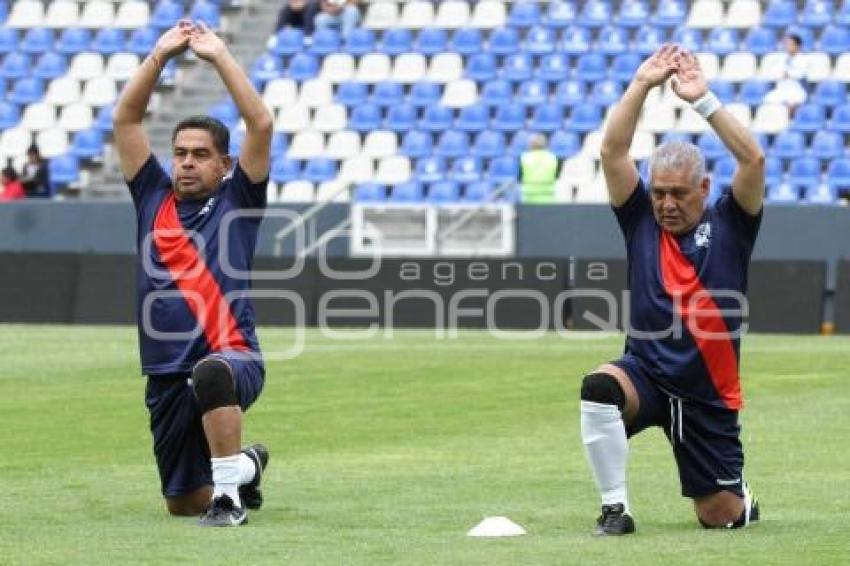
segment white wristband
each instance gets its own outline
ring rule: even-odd
[[[718,98],[710,90],[707,93],[691,104],[691,108],[705,119],[707,120],[712,114],[722,106],[722,104]]]

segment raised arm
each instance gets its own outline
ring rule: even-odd
[[[680,58],[679,68],[673,81],[673,89],[679,97],[695,106],[696,111],[709,113],[707,121],[737,161],[737,169],[732,182],[732,196],[742,209],[752,215],[758,214],[762,206],[765,188],[765,158],[762,150],[758,143],[745,127],[730,113],[721,106],[714,96],[709,93],[707,83],[696,56],[691,53],[683,53]]]
[[[242,68],[233,57],[222,40],[203,23],[198,23],[192,31],[189,46],[197,56],[213,64],[233,99],[246,125],[246,134],[239,157],[239,163],[249,180],[255,183],[263,181],[268,176],[270,159],[270,150],[273,127],[273,118]]]
[[[620,101],[614,109],[606,127],[601,148],[601,161],[611,204],[617,207],[626,202],[636,187],[639,176],[638,170],[630,156],[629,151],[643,105],[650,89],[661,84],[675,72],[678,49],[676,45],[666,44],[642,63]]]
[[[143,119],[153,91],[165,64],[173,57],[185,51],[188,47],[192,26],[190,22],[184,20],[164,33],[159,39],[152,51],[136,71],[123,90],[113,112],[113,130],[121,167],[124,177],[129,180],[134,178],[150,155],[151,150],[147,136],[142,125]]]

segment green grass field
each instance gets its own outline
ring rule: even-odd
[[[266,506],[239,529],[200,529],[192,519],[170,519],[161,503],[143,399],[144,380],[138,375],[136,328],[0,325],[0,411],[2,415],[0,564],[119,564],[142,563],[247,564],[836,564],[850,561],[850,376],[847,371],[850,338],[752,336],[745,338],[743,370],[747,406],[743,418],[748,475],[762,503],[763,521],[745,531],[704,531],[697,526],[689,501],[681,498],[672,456],[661,431],[649,430],[632,441],[630,488],[639,533],[623,539],[597,540],[589,534],[599,506],[580,444],[577,397],[581,375],[621,351],[622,338],[583,335],[568,339],[554,335],[531,341],[504,341],[471,331],[454,340],[436,340],[431,331],[397,331],[392,341],[379,336],[364,342],[334,342],[310,330],[303,355],[291,361],[269,363],[265,393],[247,415],[245,439],[265,441],[273,454],[265,484]],[[469,539],[465,532],[487,515],[507,515],[530,532],[515,539]],[[260,336],[266,349],[291,338],[292,330],[263,329]]]

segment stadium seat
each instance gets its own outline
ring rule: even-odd
[[[603,80],[607,75],[607,66],[604,55],[593,52],[579,56],[574,73],[574,78],[587,82],[593,82]]]
[[[456,53],[445,52],[439,53],[432,57],[430,65],[426,76],[427,80],[440,83],[444,83],[461,78],[463,74],[463,60],[460,55]]]
[[[600,126],[602,121],[602,108],[593,102],[579,104],[573,107],[570,117],[566,122],[566,129],[584,133],[594,130]]]
[[[349,183],[360,183],[374,181],[374,169],[372,159],[359,155],[347,159],[343,161],[338,173],[337,180]]]
[[[442,29],[466,29],[470,22],[471,12],[469,3],[463,0],[442,0],[438,6],[434,21],[434,27]]]
[[[6,27],[0,27],[0,54],[5,55],[16,51],[20,40],[18,30]]]
[[[705,29],[720,28],[724,22],[724,10],[723,5],[720,0],[696,0],[691,6],[686,25],[690,28]]]
[[[836,58],[834,67],[830,79],[843,82],[850,82],[850,53],[843,53]]]
[[[824,52],[832,56],[836,56],[848,51],[850,51],[850,31],[846,27],[830,26],[826,26],[821,34],[819,41],[819,49]]]
[[[845,134],[850,133],[850,104],[846,103],[834,108],[831,117],[829,124],[829,129],[835,131],[840,132]]]
[[[623,89],[619,81],[608,79],[594,84],[589,97],[596,103],[607,107],[616,104],[621,98],[623,93]]]
[[[504,3],[500,2],[475,2],[474,9],[470,23],[470,27],[488,29],[499,28],[505,24],[507,19],[507,12]]]
[[[483,49],[483,38],[480,30],[473,28],[460,28],[453,35],[450,44],[450,50],[459,53],[464,56],[468,56],[480,53]],[[444,2],[441,6],[447,4]]]
[[[715,28],[710,31],[706,45],[708,50],[718,55],[727,55],[738,50],[739,42],[738,30],[729,28]]]
[[[307,52],[313,55],[322,56],[332,53],[339,52],[342,42],[340,32],[332,28],[318,28],[313,34]]]
[[[813,186],[818,185],[821,181],[821,170],[820,163],[815,157],[797,157],[791,161],[788,171],[787,182],[792,186],[805,190]]]
[[[110,103],[105,105],[98,109],[94,124],[94,127],[103,132],[107,133],[111,132],[113,128],[112,113],[114,107],[114,103]]]
[[[755,80],[748,80],[742,83],[739,94],[739,101],[752,106],[759,106],[763,101],[765,96],[769,90],[770,84],[765,81]]]
[[[189,17],[192,21],[205,23],[211,30],[219,30],[222,28],[221,13],[217,1],[212,1],[196,0],[189,13]]]
[[[542,20],[545,25],[557,29],[563,29],[575,23],[577,17],[575,3],[571,0],[553,0],[546,5],[546,12]]]
[[[466,184],[463,193],[462,199],[467,202],[485,202],[491,200],[493,191],[492,183],[488,181],[475,181]]]
[[[731,28],[751,28],[758,25],[761,19],[761,6],[759,0],[734,0],[729,4],[723,26]]]
[[[730,153],[715,132],[706,132],[698,136],[697,145],[705,158],[708,160],[714,160],[729,156],[730,156]]]
[[[431,56],[446,51],[448,46],[448,35],[444,29],[434,28],[426,28],[419,32],[416,42],[414,50],[427,56]]]
[[[380,183],[388,185],[394,185],[409,181],[411,177],[411,164],[409,158],[403,156],[393,155],[384,157],[379,160],[375,174],[375,180]]]
[[[270,52],[275,55],[283,57],[291,56],[302,51],[304,46],[304,33],[301,29],[289,27],[284,27],[274,35],[271,43]]]
[[[467,60],[465,72],[466,77],[479,82],[488,81],[494,79],[497,74],[497,65],[495,56],[493,54],[484,52],[471,55]]]
[[[390,81],[384,81],[374,85],[370,101],[374,104],[385,107],[393,106],[402,102],[404,98],[404,89],[401,83]]]
[[[542,26],[535,26],[528,30],[525,36],[522,47],[523,50],[533,55],[544,55],[554,52],[557,44],[557,37],[554,31],[550,28]]]
[[[66,76],[62,76],[49,81],[44,97],[44,102],[56,106],[63,106],[75,103],[79,101],[81,97],[81,87],[80,82],[75,79]]]
[[[489,50],[492,54],[505,56],[520,52],[520,40],[518,32],[512,28],[501,28],[493,31],[489,38]]]
[[[379,30],[386,30],[399,29],[396,27],[398,20],[398,7],[395,3],[379,2],[371,2],[366,5],[366,14],[363,22],[363,26],[370,29]]]
[[[809,154],[813,157],[823,160],[831,160],[843,156],[844,152],[844,142],[842,134],[834,131],[819,131],[814,134],[811,142]]]
[[[347,121],[347,110],[344,105],[331,103],[316,107],[312,121],[312,127],[318,131],[327,134],[345,129]]]
[[[391,74],[391,80],[414,85],[419,82],[424,81],[427,74],[427,60],[425,56],[419,53],[404,53],[396,57]],[[379,69],[379,74],[384,70]]]
[[[730,190],[732,181],[737,170],[737,164],[734,158],[730,157],[722,157],[716,161],[712,170],[712,177],[713,183],[717,185],[720,190]]]
[[[290,106],[296,103],[298,99],[298,88],[297,84],[293,79],[285,78],[276,78],[266,83],[263,93],[263,98],[267,105],[272,108],[280,108]],[[231,113],[236,111],[235,104],[230,111]]]
[[[118,96],[118,90],[115,81],[108,77],[100,76],[86,81],[81,98],[81,102],[95,107],[99,107],[114,102]]]
[[[304,53],[298,53],[291,58],[285,75],[297,81],[305,81],[313,78],[317,76],[319,71],[318,62],[318,58],[310,54]]]
[[[104,139],[103,132],[98,129],[91,128],[77,132],[74,136],[72,144],[70,148],[70,153],[80,159],[88,160],[101,158],[104,152]]]
[[[795,0],[770,0],[765,9],[762,16],[761,25],[768,27],[783,29],[795,23],[797,18],[797,9]]]
[[[672,42],[677,43],[693,53],[700,53],[703,49],[702,31],[700,30],[689,27],[680,27],[675,30],[672,37]]]
[[[784,175],[784,168],[782,159],[775,156],[768,156],[765,160],[765,182],[766,186],[771,186],[776,185],[782,182]]]
[[[577,22],[584,27],[593,28],[600,28],[608,24],[614,20],[613,10],[611,4],[606,0],[587,0],[583,4],[578,16]]]
[[[292,141],[286,152],[287,157],[294,160],[307,160],[323,156],[325,147],[324,140],[324,136],[321,132],[313,130],[302,130],[294,134]]]
[[[41,54],[51,50],[54,42],[54,34],[52,30],[45,28],[34,28],[27,31],[23,36],[18,47],[18,51],[28,54],[33,55]]]
[[[68,133],[66,130],[55,127],[42,130],[35,135],[34,141],[39,148],[42,156],[48,159],[56,157],[65,154],[69,150]]]
[[[592,44],[592,36],[591,31],[587,28],[576,26],[570,26],[562,35],[562,41],[560,45],[560,51],[569,55],[581,55],[589,52]]]
[[[322,157],[317,157],[307,161],[302,172],[302,179],[315,183],[332,180],[337,176],[337,161]]]
[[[722,103],[727,104],[737,100],[736,86],[728,80],[717,78],[709,81],[709,87]]]
[[[315,199],[315,184],[307,180],[293,180],[285,183],[280,189],[279,202],[313,202]]]
[[[818,83],[815,87],[812,98],[812,102],[827,107],[834,107],[844,103],[847,97],[847,92],[845,84],[834,80],[828,80]]]
[[[566,54],[559,52],[546,55],[542,57],[539,64],[534,72],[534,78],[555,83],[566,80],[570,73],[569,57]]]
[[[540,6],[535,2],[514,2],[508,15],[508,25],[512,27],[523,28],[527,28],[538,25],[541,20]]]
[[[64,56],[54,52],[47,52],[40,57],[32,71],[32,76],[39,79],[48,80],[63,76],[67,71],[67,64]]]
[[[20,0],[13,3],[5,23],[6,26],[11,28],[26,29],[40,27],[44,22],[44,11],[45,3],[38,0]]]
[[[774,185],[768,185],[767,188],[766,200],[770,203],[797,203],[800,197],[799,189],[788,183],[781,183]]]
[[[617,25],[626,28],[637,28],[647,23],[650,15],[649,9],[646,2],[639,0],[624,0],[620,5],[616,18]]]
[[[547,102],[549,98],[548,85],[543,81],[531,79],[522,83],[518,87],[515,100],[520,103],[526,106],[535,106]]]
[[[806,80],[815,83],[829,79],[833,73],[831,58],[828,54],[821,52],[810,52],[807,57],[807,65]]]
[[[418,107],[429,106],[438,103],[442,93],[442,85],[431,82],[423,81],[412,84],[407,99],[408,102]]]
[[[384,128],[400,133],[406,132],[415,128],[418,121],[418,112],[416,106],[409,103],[400,103],[388,108],[384,123]]]
[[[400,27],[415,29],[423,29],[431,27],[434,19],[434,6],[431,2],[423,0],[409,0],[403,4],[399,24]]]
[[[388,55],[381,53],[371,53],[360,58],[356,74],[355,79],[359,81],[370,83],[380,82],[385,80],[389,80],[391,71],[391,61]],[[401,80],[395,77],[394,80]]]
[[[587,96],[586,89],[586,84],[581,80],[570,79],[558,83],[555,89],[553,100],[557,101],[565,105],[572,106],[584,102]]]
[[[401,146],[399,149],[399,154],[412,158],[419,158],[432,155],[433,151],[432,137],[429,133],[416,130],[412,130],[403,135]]]
[[[410,203],[421,202],[424,200],[424,193],[422,185],[420,182],[412,181],[398,184],[392,187],[391,190],[389,199],[390,201],[399,203],[404,202]]]
[[[511,139],[508,149],[509,154],[515,156],[519,156],[530,147],[530,143],[532,136],[536,134],[536,133],[529,130],[519,130],[514,133]]]
[[[616,26],[606,26],[598,31],[595,47],[595,51],[607,55],[616,55],[624,53],[630,49],[629,33],[626,29]]]
[[[350,54],[346,53],[333,53],[323,58],[319,77],[333,83],[339,83],[353,80],[356,66],[354,57]]]
[[[5,130],[16,127],[20,121],[21,115],[19,106],[10,102],[0,100],[0,130]]]
[[[53,192],[55,193],[57,187],[73,184],[78,181],[80,174],[80,167],[78,158],[72,155],[58,155],[49,160],[48,165],[48,173]]]
[[[158,38],[158,33],[156,29],[149,27],[142,27],[132,31],[125,46],[126,51],[142,56],[147,55],[154,47]]]
[[[183,17],[184,9],[182,4],[173,0],[160,0],[155,6],[153,12],[150,17],[149,24],[153,27],[163,30],[172,27]]]
[[[254,63],[251,68],[250,77],[255,86],[261,88],[267,82],[283,75],[283,66],[280,58],[271,54],[266,53],[260,56]]]
[[[723,80],[731,82],[743,82],[755,76],[757,72],[757,61],[755,55],[745,52],[735,52],[727,54],[724,58],[723,63],[718,75]]]
[[[469,138],[466,133],[453,130],[448,130],[440,134],[434,151],[437,156],[448,158],[457,158],[468,154],[470,150],[469,142]]]
[[[561,129],[564,125],[564,120],[563,107],[557,103],[546,103],[538,105],[534,109],[529,124],[529,129],[548,133]]]
[[[335,180],[322,182],[316,187],[315,198],[317,202],[350,202],[350,193],[348,184],[337,179]]]
[[[469,79],[459,79],[450,81],[446,85],[440,103],[445,106],[452,108],[458,108],[470,105],[478,101],[477,83]]]
[[[116,53],[110,56],[105,69],[105,75],[119,82],[123,82],[127,81],[134,75],[140,64],[139,56],[131,53],[122,52]]]
[[[361,56],[376,50],[376,37],[372,30],[364,28],[355,28],[345,39],[344,51],[355,56]]]
[[[751,126],[753,132],[765,134],[778,134],[786,130],[790,124],[789,111],[788,107],[782,104],[763,104],[758,107]]]
[[[451,128],[454,120],[452,110],[442,105],[432,105],[424,109],[419,124],[419,128],[425,131],[434,132],[442,132]]]
[[[819,205],[831,205],[837,203],[837,191],[827,183],[822,183],[808,188],[804,193],[803,199],[805,203]]]
[[[44,82],[35,78],[28,77],[19,79],[14,84],[12,91],[7,96],[7,100],[19,105],[26,105],[40,101],[44,95]]]
[[[638,30],[634,41],[634,48],[638,55],[642,57],[647,57],[661,47],[664,42],[665,35],[662,28],[649,25],[645,25]]]
[[[830,187],[838,194],[846,194],[850,189],[850,158],[843,157],[834,160],[829,163],[827,170],[827,175],[826,180]]]
[[[124,51],[126,41],[123,30],[112,28],[104,28],[97,32],[91,44],[91,49],[100,53],[105,56]]]
[[[275,130],[289,134],[293,134],[299,131],[309,128],[310,124],[310,111],[306,106],[299,104],[294,104],[290,106],[282,107],[278,113],[275,122]]]
[[[668,105],[656,104],[654,105],[645,105],[643,111],[638,127],[641,130],[650,132],[660,134],[673,130],[676,126],[675,109]]]
[[[342,160],[359,155],[361,149],[360,136],[357,132],[350,130],[342,130],[332,133],[329,137],[324,152],[325,156],[331,159]]]
[[[413,174],[416,181],[422,183],[427,183],[436,182],[444,179],[446,175],[446,159],[436,156],[427,156],[417,160]]]
[[[381,202],[386,200],[386,187],[377,183],[371,182],[356,184],[353,199],[358,202]]]
[[[776,51],[778,46],[776,32],[774,29],[762,27],[753,27],[747,34],[744,40],[746,51],[752,53],[753,55],[760,56]]]
[[[375,130],[368,133],[365,137],[361,150],[361,154],[372,159],[380,159],[392,156],[396,154],[398,146],[398,139],[394,132],[386,130]]]
[[[481,159],[471,156],[467,156],[455,160],[448,175],[450,180],[460,183],[471,183],[479,180],[483,173]]]
[[[356,106],[364,103],[368,101],[369,93],[368,87],[365,83],[349,81],[351,82],[343,82],[338,85],[336,90],[335,101],[346,106]],[[296,87],[294,81],[292,84],[293,92]]]
[[[404,53],[412,51],[413,47],[413,34],[409,29],[401,28],[391,28],[384,32],[379,52],[394,56]]]
[[[117,28],[127,30],[136,29],[142,26],[147,26],[150,18],[150,8],[148,2],[141,0],[130,0],[121,2],[118,6],[115,16],[114,25]]]
[[[505,58],[500,74],[500,78],[515,82],[520,82],[531,78],[533,70],[533,59],[531,55],[522,52],[509,55]]]
[[[454,202],[460,200],[460,187],[457,182],[450,180],[446,180],[429,185],[427,199],[430,203],[437,203]]]
[[[480,101],[490,106],[497,106],[511,102],[513,98],[513,88],[511,82],[506,80],[499,79],[485,82],[481,90]]]
[[[85,28],[92,29],[99,29],[111,27],[114,25],[115,16],[113,2],[108,1],[94,0],[85,2],[80,17],[78,25]],[[179,17],[168,26],[162,27],[170,27],[176,24]],[[180,9],[180,17],[182,17],[183,11],[182,6],[178,5]]]
[[[519,164],[518,159],[512,156],[502,156],[491,160],[487,172],[487,178],[494,183],[499,184],[511,182],[515,182],[519,176]]]
[[[513,102],[500,105],[496,108],[492,123],[492,128],[501,131],[516,131],[524,128],[526,124],[526,109],[522,104]]]
[[[362,132],[367,132],[379,128],[382,121],[382,112],[379,106],[371,103],[367,103],[359,106],[353,107],[349,119],[349,128]]]
[[[76,26],[79,18],[78,3],[73,1],[61,0],[55,0],[48,5],[45,15],[43,25],[48,28],[57,29],[67,28]]]
[[[477,132],[487,128],[490,120],[489,111],[489,107],[480,103],[471,105],[461,109],[458,117],[454,124],[454,128],[461,131],[470,132]]]
[[[553,133],[549,140],[549,148],[552,153],[560,159],[568,158],[578,154],[581,149],[580,139],[577,133],[563,130],[558,130]]]
[[[823,129],[825,126],[826,120],[824,108],[818,104],[812,103],[808,103],[802,105],[796,109],[791,126],[793,130],[810,133]]]
[[[505,154],[507,150],[505,136],[503,132],[491,130],[486,130],[479,133],[476,137],[473,145],[471,149],[471,154],[476,157],[487,159],[498,157]]]
[[[834,6],[832,1],[822,0],[806,0],[802,10],[799,14],[798,21],[801,25],[808,27],[821,27],[829,24],[832,20]]]

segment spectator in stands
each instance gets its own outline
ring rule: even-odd
[[[2,191],[0,191],[0,202],[7,202],[26,198],[26,194],[23,186],[18,177],[18,175],[14,168],[7,166],[0,173],[0,183],[2,183]]]
[[[319,11],[319,0],[286,0],[285,5],[281,8],[275,29],[279,30],[285,27],[297,28],[303,30],[304,34],[309,37],[312,34],[315,27],[315,18]]]
[[[553,203],[558,164],[556,156],[549,150],[546,137],[542,134],[536,134],[530,140],[529,149],[521,155],[522,201],[526,203],[539,204]]]
[[[807,91],[805,87],[805,79],[807,72],[807,55],[801,52],[802,42],[800,35],[790,34],[785,38],[786,57],[784,77],[777,84],[765,97],[765,102],[772,103],[785,104],[792,111],[807,100]]]
[[[27,150],[27,163],[24,165],[22,183],[28,197],[49,197],[50,195],[48,166],[46,161],[42,158],[39,148],[36,144],[32,144]]]
[[[315,16],[315,26],[317,29],[328,28],[334,28],[340,30],[343,37],[347,37],[359,24],[361,19],[361,15],[357,4],[357,0],[320,0],[321,12]]]

